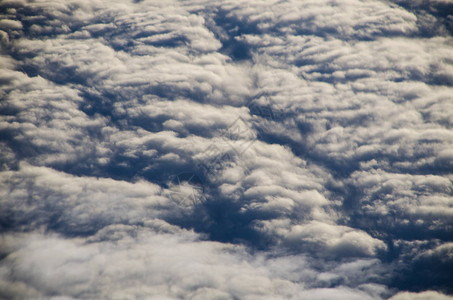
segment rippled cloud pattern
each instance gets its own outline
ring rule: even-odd
[[[3,0],[0,6],[0,299],[349,299],[453,299],[453,2],[446,0],[344,0],[158,1],[80,0],[48,1]]]

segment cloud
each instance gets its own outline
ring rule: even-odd
[[[416,19],[414,15],[400,8],[392,7],[380,2],[361,2],[357,1],[327,2],[306,1],[302,3],[296,1],[280,2],[256,2],[257,7],[253,9],[248,8],[242,3],[235,1],[229,1],[221,6],[230,13],[226,15],[231,18],[237,18],[240,23],[250,23],[255,28],[263,32],[277,30],[282,33],[299,34],[308,34],[337,35],[343,38],[348,38],[352,37],[365,38],[387,34],[407,34],[415,30],[415,23]]]
[[[60,2],[38,1],[3,1],[0,5],[0,40],[2,49],[0,76],[0,228],[1,232],[0,289],[4,298],[57,297],[83,298],[136,297],[212,299],[254,298],[364,299],[444,297],[437,292],[451,293],[452,163],[452,93],[453,79],[450,4],[444,1],[250,1],[227,0],[214,3],[203,1],[67,1]]]
[[[82,177],[78,178],[46,168],[21,164],[20,171],[7,171],[2,173],[1,178],[4,186],[14,185],[14,189],[2,188],[3,199],[1,203],[2,211],[2,231],[15,228],[28,231],[38,228],[71,234],[90,234],[109,224],[125,223],[134,224],[142,222],[154,214],[151,207],[155,206],[168,205],[168,200],[160,196],[160,187],[146,182],[129,183],[107,179],[99,179]]]
[[[450,299],[453,297],[449,296],[433,291],[425,291],[427,292],[415,293],[405,292],[399,293],[391,298],[389,299],[394,300],[403,300],[408,299],[406,300],[412,299],[416,300],[431,299],[435,300],[440,299],[438,300],[446,299],[444,300]]]
[[[272,237],[279,237],[292,248],[296,248],[299,252],[301,249],[310,250],[321,256],[324,255],[344,257],[374,256],[378,250],[385,250],[386,246],[382,241],[373,238],[363,231],[358,231],[348,227],[335,225],[317,221],[311,221],[310,223],[298,225],[288,224],[289,220],[274,220],[272,221],[262,221],[259,225],[260,229],[264,231]]]
[[[450,234],[450,225],[451,212],[450,206],[451,180],[441,176],[425,175],[394,174],[381,171],[363,172],[352,174],[353,184],[359,192],[360,197],[359,210],[355,213],[365,227],[373,226],[390,229],[391,235],[397,238],[410,235],[415,230],[421,234],[433,234],[442,239]]]
[[[0,263],[3,270],[9,269],[15,274],[8,278],[2,274],[2,285],[8,287],[2,292],[4,296],[26,297],[65,296],[73,298],[88,297],[105,297],[112,295],[159,298],[164,296],[171,299],[188,298],[219,298],[232,299],[236,297],[246,299],[259,297],[280,299],[297,298],[302,294],[314,298],[324,295],[335,295],[336,299],[342,299],[346,297],[373,299],[365,293],[346,288],[307,289],[304,292],[300,286],[289,280],[272,273],[269,267],[263,264],[262,256],[254,257],[246,253],[242,247],[198,240],[196,234],[160,223],[149,222],[144,226],[118,225],[108,226],[86,241],[79,238],[67,239],[54,235],[33,234],[7,235],[2,237],[5,246],[14,250]],[[300,274],[310,277],[305,265]],[[292,266],[274,262],[280,269]],[[167,228],[159,233],[154,231],[162,226]]]

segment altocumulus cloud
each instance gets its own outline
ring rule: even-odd
[[[68,299],[396,299],[451,299],[453,271],[453,4],[449,1],[228,1],[41,1],[7,0],[0,2],[0,150],[0,297],[7,299],[41,298]]]

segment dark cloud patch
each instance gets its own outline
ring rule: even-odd
[[[419,35],[426,37],[430,37],[438,35],[453,35],[453,22],[452,24],[453,7],[452,3],[448,1],[397,1],[393,1],[393,2],[415,13],[417,17],[417,24],[419,28]]]
[[[400,270],[393,283],[394,286],[401,286],[405,289],[411,290],[419,292],[426,290],[428,286],[448,294],[452,294],[451,285],[451,267],[452,263],[451,256],[451,243],[447,243],[433,248],[435,249],[420,249],[421,253],[410,258],[413,260],[410,264],[406,262],[406,266]],[[411,273],[411,276],[400,276],[404,273]]]

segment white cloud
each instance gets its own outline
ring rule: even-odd
[[[449,271],[441,268],[451,263],[452,170],[452,96],[453,74],[450,26],[441,10],[450,6],[444,1],[417,2],[347,1],[205,1],[67,1],[3,1],[0,5],[1,70],[0,169],[0,225],[4,233],[0,261],[0,288],[2,297],[86,297],[90,298],[129,297],[282,299],[304,297],[312,299],[383,299],[401,290],[447,289]],[[410,277],[439,270],[438,283]],[[440,296],[433,291],[417,294],[401,293],[394,298]],[[395,291],[386,286],[399,279]]]
[[[43,296],[60,296],[97,298],[110,297],[167,297],[173,299],[178,299],[190,297],[198,298],[254,299],[258,297],[268,299],[295,299],[303,294],[311,298],[326,294],[334,295],[335,299],[343,299],[347,297],[363,297],[373,299],[365,293],[347,288],[304,290],[292,281],[273,275],[261,259],[248,255],[242,247],[212,242],[204,242],[197,240],[196,235],[187,231],[173,230],[173,234],[163,233],[156,233],[144,227],[122,225],[108,227],[95,235],[92,241],[84,242],[82,238],[64,239],[55,235],[30,234],[8,235],[2,237],[4,244],[14,249],[1,264],[2,270],[10,269],[14,274],[10,279],[2,272],[1,279],[3,284],[10,284],[4,294],[18,297]],[[307,273],[306,269],[301,271]]]
[[[164,207],[170,205],[169,200],[159,195],[161,191],[159,186],[144,181],[133,183],[123,182],[110,179],[100,179],[85,177],[75,177],[46,168],[21,164],[20,171],[6,171],[1,174],[2,188],[2,200],[0,204],[2,208],[2,219],[10,221],[1,225],[8,227],[13,226],[28,231],[41,227],[62,232],[87,233],[95,232],[106,225],[120,223],[137,224],[155,216],[158,211],[152,207]],[[15,186],[12,190],[4,187]]]
[[[341,257],[356,256],[371,256],[375,255],[377,251],[386,249],[386,245],[381,241],[370,236],[367,233],[344,226],[335,225],[317,221],[312,221],[306,224],[291,224],[289,220],[274,220],[272,221],[261,221],[258,225],[259,229],[273,237],[278,237],[291,248],[299,249],[303,249],[315,251],[319,255],[337,256]]]
[[[417,293],[403,292],[399,293],[391,298],[389,299],[392,300],[441,300],[445,300],[452,299],[453,297],[445,295],[435,291],[424,291],[426,292]]]

